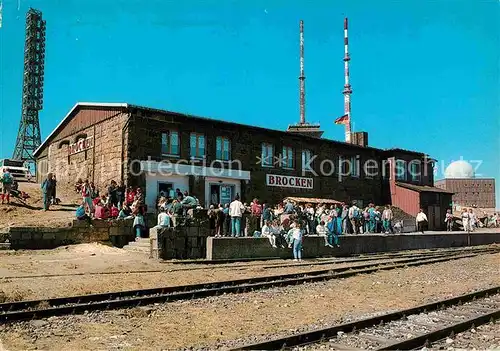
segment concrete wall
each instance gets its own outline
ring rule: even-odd
[[[110,242],[115,246],[122,247],[134,239],[131,220],[111,221],[94,220],[92,228],[84,221],[76,221],[76,219],[70,227],[62,228],[22,227],[10,227],[8,233],[8,237],[11,249],[51,249],[59,246],[84,243],[97,242]]]
[[[472,246],[500,243],[500,233],[461,233],[457,234],[426,234],[422,235],[416,234],[388,235],[346,235],[340,237],[340,248],[330,248],[324,246],[324,237],[314,236],[308,236],[304,238],[303,250],[302,254],[304,258],[343,256],[358,254],[407,250],[442,248]],[[206,258],[210,260],[222,259],[267,258],[273,257],[292,258],[292,249],[272,248],[267,238],[220,238],[208,237],[207,242],[207,251]]]

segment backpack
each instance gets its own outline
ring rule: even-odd
[[[359,209],[358,208],[354,208],[353,214],[353,218],[357,218],[360,217]]]

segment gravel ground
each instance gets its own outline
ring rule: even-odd
[[[423,349],[422,351],[443,350],[461,351],[474,350],[500,350],[500,320],[495,323],[492,323],[479,326],[466,332],[456,334],[454,337],[443,340],[432,345],[432,347]]]
[[[290,260],[278,260],[217,265],[190,264],[186,265],[160,262],[148,259],[144,255],[98,244],[82,244],[50,250],[17,252],[13,254],[0,253],[0,294],[5,301],[12,301],[38,299],[136,289],[171,286],[263,276],[344,267],[347,263],[335,263],[331,265],[308,266],[298,266]],[[107,274],[87,274],[99,272],[115,272],[146,271],[155,269],[159,272]],[[26,278],[26,276],[59,274],[64,276]],[[264,265],[287,265],[281,268],[263,269]],[[352,263],[348,265],[363,265],[369,262]]]
[[[45,320],[28,322],[0,327],[0,339],[8,350],[25,350],[40,349],[63,350],[115,349],[134,350],[143,349],[162,350],[180,349],[190,347],[210,350],[231,348],[245,343],[265,340],[269,335],[282,336],[348,321],[466,293],[500,284],[499,266],[500,254],[487,255],[424,266],[393,270],[332,281],[259,291],[235,295],[229,295],[136,308],[95,313],[77,316],[53,317]]]

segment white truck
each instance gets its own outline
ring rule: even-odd
[[[32,181],[32,175],[30,171],[26,166],[24,161],[19,160],[5,159],[0,159],[0,177],[3,175],[4,169],[8,169],[12,176],[17,182],[22,181]]]

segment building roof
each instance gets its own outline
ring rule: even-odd
[[[51,133],[35,151],[33,156],[37,156],[47,145],[62,129],[71,119],[79,108],[84,107],[118,108],[131,109],[137,109],[165,114],[180,116],[196,119],[211,121],[232,125],[236,127],[242,127],[269,132],[270,131],[290,135],[290,134],[313,140],[321,140],[336,144],[358,149],[380,151],[396,151],[423,156],[424,153],[401,149],[390,149],[386,150],[367,146],[365,147],[340,141],[329,139],[315,137],[313,136],[290,133],[284,130],[279,130],[244,124],[206,117],[204,117],[161,109],[152,108],[143,106],[125,103],[106,103],[84,102],[78,102],[73,107]]]
[[[443,189],[437,187],[425,186],[410,184],[408,183],[396,182],[396,185],[405,188],[419,192],[432,192],[439,193],[454,194],[454,192]]]

